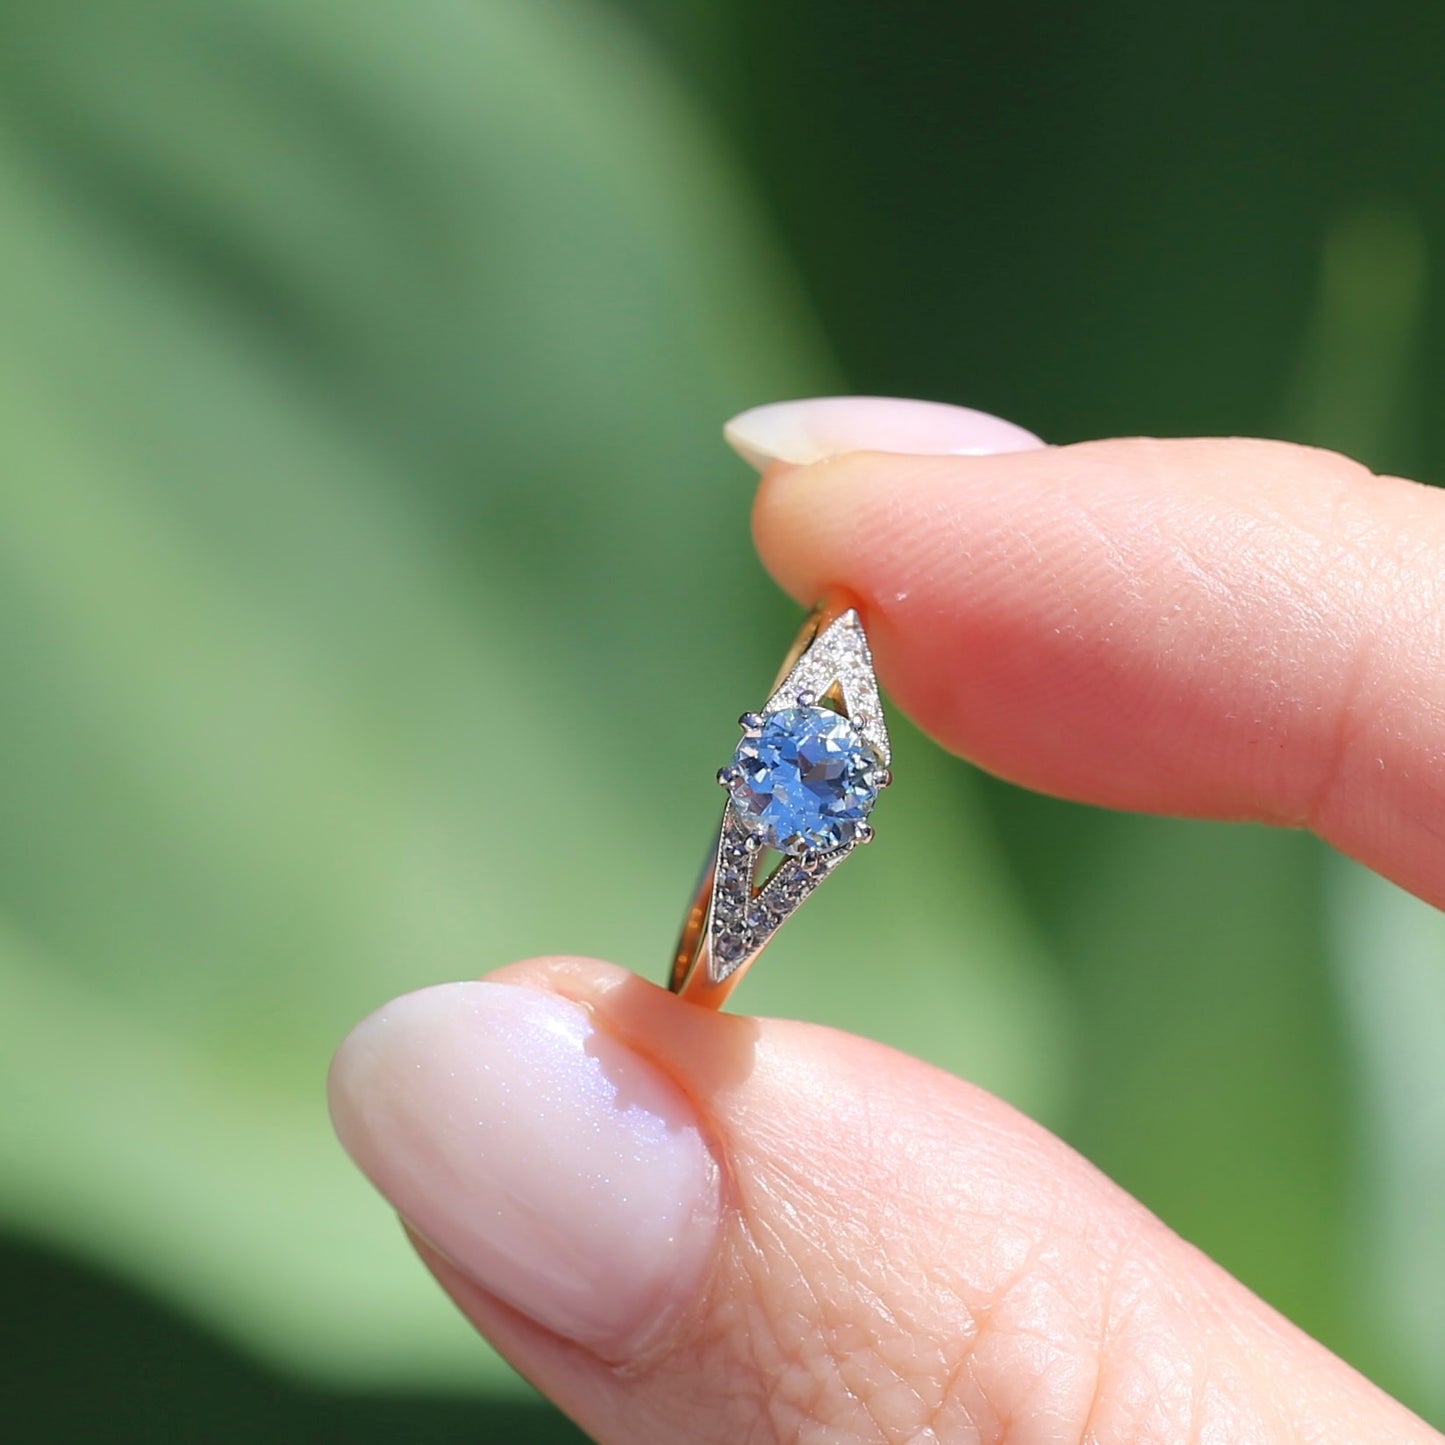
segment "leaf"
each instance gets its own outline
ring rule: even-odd
[[[1445,1057],[1439,1044],[1445,1020],[1445,920],[1438,911],[1359,866],[1342,859],[1332,868],[1329,913],[1340,991],[1357,1056],[1362,1125],[1356,1191],[1363,1247],[1351,1260],[1348,1276],[1369,1353],[1366,1367],[1387,1389],[1408,1395],[1417,1408],[1438,1419],[1445,1415],[1445,1389],[1438,1364],[1445,1354],[1445,1233],[1441,1227],[1441,1202],[1445,1197]]]
[[[1350,1198],[1360,1240],[1343,1269],[1360,1338],[1355,1357],[1371,1376],[1438,1420],[1445,1412],[1440,1362],[1445,1352],[1445,1236],[1441,1229],[1441,1201],[1445,1196],[1445,1072],[1439,1042],[1445,1023],[1445,924],[1438,911],[1354,863],[1337,857],[1326,874],[1328,945],[1358,1093],[1358,1126]],[[1299,406],[1304,436],[1319,443],[1338,446],[1380,468],[1397,464],[1410,470],[1419,434],[1409,406],[1425,317],[1426,246],[1419,222],[1403,211],[1378,207],[1343,216],[1327,236],[1320,298],[1302,369]]]
[[[547,0],[298,7],[280,0],[91,0],[0,16],[0,287],[0,662],[6,682],[0,786],[0,1084],[15,1103],[0,1128],[0,1213],[14,1228],[112,1265],[286,1364],[345,1378],[501,1386],[511,1375],[475,1343],[410,1257],[391,1219],[330,1141],[321,1096],[326,1057],[351,1022],[395,993],[541,951],[597,952],[660,975],[718,803],[710,780],[796,625],[749,555],[747,478],[716,442],[719,421],[742,405],[827,384],[822,353],[725,155],[607,10]],[[990,858],[987,836],[948,762],[910,740],[872,852],[772,949],[743,1000],[858,1027],[972,1072],[1037,1108],[1058,1095],[1065,1026],[1042,952]]]

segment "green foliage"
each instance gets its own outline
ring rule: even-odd
[[[747,547],[748,475],[719,445],[719,421],[745,403],[825,384],[816,349],[713,145],[646,58],[599,13],[549,6],[433,7],[420,27],[389,6],[359,8],[344,29],[293,5],[152,4],[10,18],[7,270],[19,278],[0,352],[6,486],[0,528],[7,755],[24,762],[5,779],[4,1090],[24,1103],[5,1131],[2,1203],[13,1225],[113,1264],[273,1356],[341,1376],[500,1383],[329,1138],[320,1092],[327,1053],[353,1019],[397,992],[543,950],[590,950],[659,974],[718,800],[708,777],[733,744],[732,716],[758,701],[795,621],[762,580]],[[814,1012],[814,982],[838,968],[835,1021],[877,1030],[1038,1105],[1055,1081],[1057,1024],[1039,954],[967,807],[929,803],[949,765],[916,738],[903,745],[912,786],[887,820],[896,842],[760,976],[751,1004]],[[639,794],[628,761],[639,747],[676,788]],[[911,984],[881,988],[856,940],[886,938],[886,972]]]
[[[1411,455],[1428,242],[1412,212],[1346,203],[1303,240],[1309,264],[1241,373],[1203,333],[1210,297],[1143,268],[1133,284],[1184,297],[1155,334],[1108,298],[1119,265],[1100,237],[1047,229],[1056,196],[1003,185],[1009,164],[1084,145],[1059,119],[1081,105],[1106,136],[1131,97],[1041,88],[1009,134],[964,149],[856,80],[877,37],[861,9],[815,37],[826,59],[806,89],[776,83],[777,43],[744,67],[741,27],[801,25],[742,5],[633,6],[672,49],[649,48],[617,7],[579,1],[76,0],[0,7],[0,828],[0,1217],[14,1233],[104,1266],[286,1369],[345,1384],[510,1391],[513,1377],[457,1322],[330,1138],[321,1098],[325,1059],[350,1022],[394,993],[543,951],[596,952],[659,977],[718,799],[708,780],[733,743],[732,716],[757,703],[796,622],[748,548],[749,477],[717,441],[720,421],[746,404],[850,384],[1019,408],[1022,422],[1067,433],[1137,425],[1274,426],[1377,456]],[[880,1037],[975,1078],[1045,1119],[1288,1312],[1426,1406],[1445,1344],[1438,1226],[1439,1084],[1419,1010],[1442,1007],[1425,960],[1439,945],[1418,906],[1355,874],[1323,896],[1339,865],[1300,837],[1104,816],[983,783],[900,725],[895,788],[879,808],[880,842],[840,891],[782,936],[739,999],[750,1010],[807,1015]],[[1148,149],[1107,171],[1131,247],[1168,242],[1170,186],[1139,201],[1162,164]],[[973,214],[942,180],[983,165],[996,184],[977,204],[1014,217],[1007,247],[974,225],[966,241],[997,265],[976,282],[943,242]],[[1282,364],[1276,389],[1232,410],[1228,386]],[[1226,398],[1169,414],[1194,370]],[[673,789],[639,792],[628,759],[640,746]],[[843,364],[829,354],[793,271],[798,256]],[[759,214],[758,189],[775,195],[792,259]],[[885,196],[890,126],[914,127]],[[1374,917],[1399,951],[1377,970]],[[1051,324],[1010,325],[1010,308],[1031,305]],[[1068,265],[1095,288],[1077,301]]]

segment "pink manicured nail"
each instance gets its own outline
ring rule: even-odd
[[[338,1050],[330,1080],[331,1111],[340,1138],[361,1169],[406,1219],[473,1281],[545,1327],[611,1359],[625,1359],[647,1343],[695,1295],[715,1242],[719,1216],[719,1173],[688,1100],[656,1067],[595,1026],[583,1010],[566,999],[520,986],[468,981],[403,996],[361,1023]]]
[[[743,458],[760,471],[773,462],[805,465],[851,451],[876,451],[930,455],[983,455],[1035,449],[1045,445],[1038,437],[1014,424],[980,411],[937,402],[896,398],[859,396],[818,398],[774,403],[743,412],[727,423],[723,432],[728,442]]]

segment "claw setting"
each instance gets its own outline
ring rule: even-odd
[[[801,705],[767,714],[755,736],[744,736],[730,764],[719,774],[729,788],[733,810],[744,830],[775,850],[794,856],[830,851],[859,839],[878,794],[877,774],[881,760],[845,717],[827,708]]]

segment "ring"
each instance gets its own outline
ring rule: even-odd
[[[765,706],[738,719],[744,733],[731,762],[718,772],[718,781],[729,793],[717,835],[681,931],[669,978],[671,991],[693,1002],[718,1009],[781,925],[856,847],[873,839],[868,817],[880,791],[891,783],[889,739],[867,639],[855,603],[839,593],[816,607],[790,650]]]

